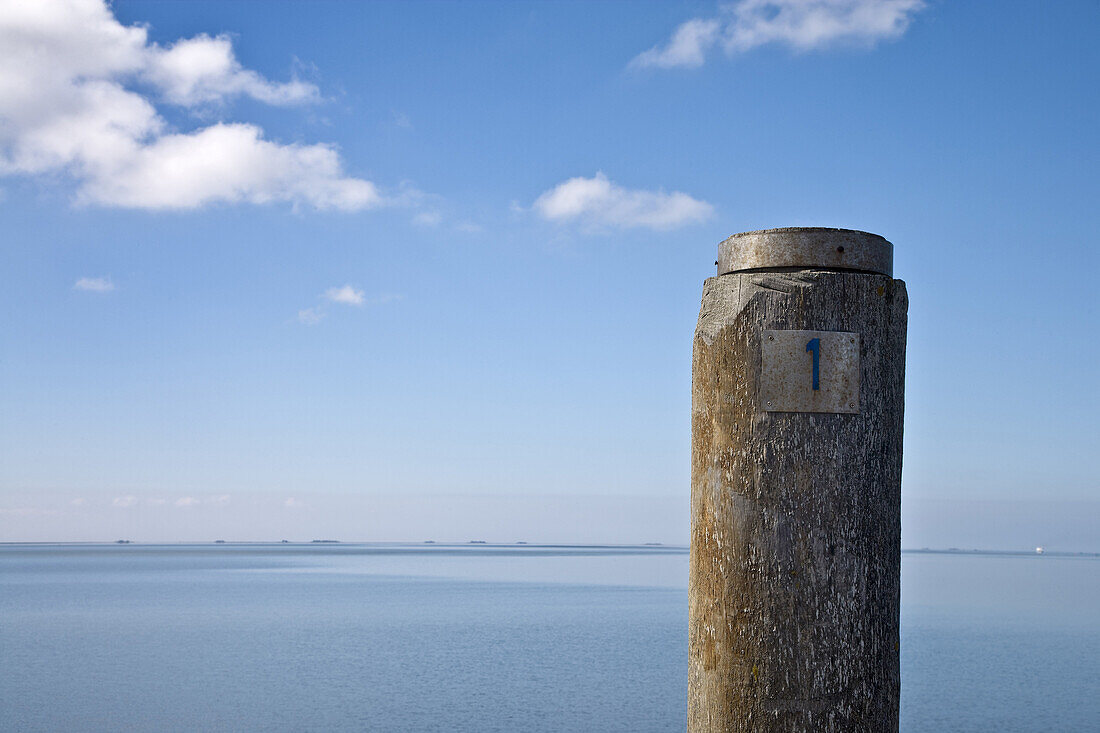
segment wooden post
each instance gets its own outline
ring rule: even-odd
[[[892,244],[875,235],[847,230],[794,228],[735,234],[720,245],[719,276],[706,280],[694,342],[692,404],[692,524],[689,591],[689,731],[897,731],[899,707],[900,499],[907,297],[904,282],[892,279]]]

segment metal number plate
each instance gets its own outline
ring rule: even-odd
[[[860,339],[859,333],[812,331],[766,330],[762,336],[761,403],[765,411],[778,412],[859,413],[860,373],[859,367]]]

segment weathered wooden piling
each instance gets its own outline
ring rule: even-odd
[[[692,404],[692,525],[689,591],[689,731],[897,731],[899,706],[900,497],[907,301],[904,282],[892,279],[892,245],[880,236],[851,230],[793,228],[736,234],[720,244],[718,276],[706,280],[694,342]]]

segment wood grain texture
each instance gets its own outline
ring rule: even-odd
[[[692,407],[692,526],[689,592],[689,731],[897,731],[899,707],[900,498],[907,296],[904,283],[886,276],[818,270],[732,273],[706,280],[694,343]],[[765,329],[847,331],[860,333],[860,412],[856,414],[767,413],[759,403],[760,338]]]

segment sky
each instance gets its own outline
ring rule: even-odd
[[[1100,6],[1093,2],[979,3],[909,0],[735,0],[731,2],[443,2],[0,2],[0,541],[280,539],[687,542],[691,347],[703,279],[713,274],[717,242],[736,232],[781,226],[830,226],[873,231],[894,242],[896,276],[906,281],[910,297],[903,486],[903,545],[1100,550],[1097,303],[1098,151]]]

